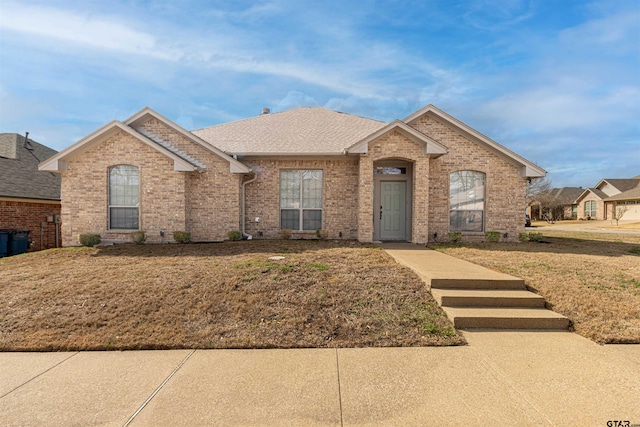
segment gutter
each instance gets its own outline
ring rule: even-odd
[[[246,237],[247,240],[252,240],[253,236],[246,233],[245,227],[246,221],[245,212],[245,208],[246,202],[245,204],[246,195],[245,186],[248,184],[253,182],[257,180],[257,174],[254,173],[254,177],[249,180],[242,183],[242,205],[241,209],[242,213],[242,228],[241,232],[243,237]]]

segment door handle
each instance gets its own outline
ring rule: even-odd
[[[380,221],[382,218],[383,208],[384,207],[380,206]]]

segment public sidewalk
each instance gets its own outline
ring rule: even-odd
[[[640,345],[600,346],[578,335],[567,332],[474,331],[464,333],[470,345],[461,347],[262,350],[197,350],[57,353],[0,353],[0,419],[3,426],[104,426],[247,425],[346,426],[361,425],[388,426],[411,425],[518,425],[605,426],[608,420],[629,420],[631,424],[640,422]]]

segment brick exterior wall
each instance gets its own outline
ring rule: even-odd
[[[226,239],[229,231],[239,229],[240,175],[231,174],[228,162],[201,146],[193,143],[174,130],[155,119],[151,119],[140,126],[185,153],[196,158],[207,167],[201,172],[178,172],[173,170],[173,161],[125,132],[119,132],[93,147],[70,162],[62,180],[62,198],[63,242],[65,246],[78,244],[78,235],[85,233],[98,233],[104,240],[129,241],[130,230],[108,230],[108,172],[110,167],[122,164],[136,166],[139,170],[140,198],[140,229],[147,233],[147,242],[155,243],[173,241],[172,231],[189,230],[193,241],[220,241]]]
[[[129,241],[129,231],[108,230],[108,178],[109,168],[121,164],[136,166],[139,170],[139,178],[140,230],[146,231],[148,242],[161,242],[160,230],[166,231],[165,241],[171,239],[172,230],[186,230],[184,201],[185,197],[186,173],[173,171],[173,161],[130,135],[121,131],[69,162],[67,172],[63,173],[62,186],[62,226],[63,242],[64,246],[77,245],[79,234],[96,233],[101,235],[104,240]]]
[[[260,230],[266,239],[280,239],[280,202],[279,198],[280,176],[280,170],[301,169],[323,169],[323,203],[322,228],[327,230],[331,239],[339,239],[342,232],[342,239],[357,239],[356,229],[357,225],[358,188],[358,173],[357,158],[345,158],[334,160],[301,160],[255,159],[242,160],[246,165],[256,172],[257,180],[246,185],[245,228],[247,233],[251,234],[254,238],[259,238]],[[316,237],[314,231],[295,233],[293,238]],[[255,222],[256,217],[260,217],[260,222]]]
[[[500,231],[508,234],[507,241],[517,241],[520,232],[524,232],[524,214],[526,209],[525,192],[526,180],[520,176],[518,168],[492,152],[462,135],[452,128],[425,114],[408,124],[448,148],[448,153],[429,161],[428,195],[429,201],[428,205],[429,218],[428,235],[429,241],[433,241],[433,236],[437,231],[439,242],[448,238],[449,226],[449,177],[452,172],[464,170],[478,171],[486,174],[485,231]],[[484,240],[484,233],[463,233],[463,240]]]
[[[25,230],[30,230],[29,239],[33,244],[28,251],[36,251],[44,249],[54,248],[56,243],[55,228],[55,224],[47,221],[48,216],[60,215],[61,211],[61,207],[60,202],[47,203],[49,202],[2,200],[0,198],[0,229]],[[61,236],[59,230],[58,241],[61,246]],[[45,228],[41,228],[41,222],[46,222]]]
[[[230,163],[198,144],[194,143],[173,129],[156,119],[150,119],[140,127],[165,141],[169,142],[172,146],[194,158],[206,166],[206,171],[187,174],[186,189],[186,204],[187,228],[191,233],[192,241],[219,241],[227,239],[228,231],[239,230],[240,212],[240,187],[242,175],[230,173]]]

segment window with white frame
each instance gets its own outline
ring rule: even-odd
[[[139,229],[139,172],[137,167],[128,165],[120,165],[109,168],[109,228],[113,230],[123,229],[124,230],[135,230]]]
[[[471,171],[458,171],[450,174],[450,191],[449,195],[450,203],[450,231],[455,232],[484,232],[485,190],[485,174],[481,172]]]
[[[584,216],[587,217],[596,217],[596,201],[586,201],[584,205]]]
[[[296,231],[322,229],[323,181],[323,170],[282,170],[280,173],[280,224],[282,229],[290,229]]]

